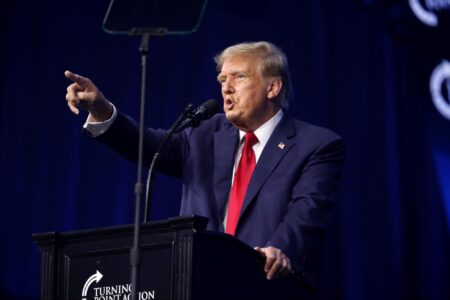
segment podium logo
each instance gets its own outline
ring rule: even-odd
[[[87,281],[85,283],[82,292],[82,300],[86,300],[87,292],[90,286],[94,281],[97,283],[103,278],[103,276],[97,269],[96,273],[89,277]]]
[[[86,281],[83,287],[82,294],[82,300],[86,300],[90,299],[97,300],[131,300],[132,286],[130,283],[110,286],[93,287],[91,294],[94,297],[87,297],[89,288],[95,282],[97,285],[103,277],[103,273],[102,275],[97,269],[96,273],[90,276]],[[142,291],[137,294],[139,300],[156,300],[154,289],[150,291]]]
[[[438,19],[435,13],[446,9],[450,9],[450,0],[424,0],[426,8],[421,4],[420,0],[409,0],[409,4],[411,9],[418,19],[425,24],[431,27],[436,27],[438,24]]]
[[[435,68],[432,73],[430,80],[430,90],[433,102],[437,110],[446,118],[450,121],[450,63],[445,60]],[[445,94],[444,87],[446,90],[446,96]]]

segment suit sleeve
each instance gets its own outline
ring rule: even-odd
[[[139,135],[138,124],[132,119],[120,112],[118,114],[111,126],[107,131],[96,138],[99,141],[110,147],[127,159],[135,163],[138,163],[138,153]],[[172,135],[165,148],[160,155],[159,170],[169,175],[178,177],[182,177],[183,160],[188,150],[186,139],[186,131]],[[144,152],[143,159],[144,167],[149,167],[154,155],[162,141],[165,135],[166,131],[161,129],[156,129],[146,128],[144,134]]]

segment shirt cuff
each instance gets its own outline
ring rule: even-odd
[[[94,138],[99,136],[108,130],[116,118],[117,116],[117,110],[113,104],[112,105],[113,109],[113,113],[110,119],[107,120],[102,122],[96,122],[92,121],[92,118],[90,114],[89,114],[87,119],[84,125],[83,124],[83,128],[87,130],[90,134]]]

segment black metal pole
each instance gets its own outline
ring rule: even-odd
[[[140,214],[141,198],[143,191],[142,177],[143,163],[143,140],[144,126],[145,104],[146,80],[146,74],[148,51],[148,45],[150,36],[150,32],[144,32],[141,37],[141,44],[139,49],[141,56],[141,68],[142,72],[141,79],[141,90],[140,111],[139,134],[138,166],[137,176],[137,180],[134,191],[135,193],[135,214],[134,225],[133,246],[130,252],[131,276],[132,291],[131,298],[133,300],[137,300],[138,298],[139,283],[140,251]]]

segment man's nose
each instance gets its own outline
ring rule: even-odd
[[[227,78],[226,81],[223,82],[222,88],[222,92],[225,94],[229,94],[234,92],[234,88],[232,82],[230,78]]]

